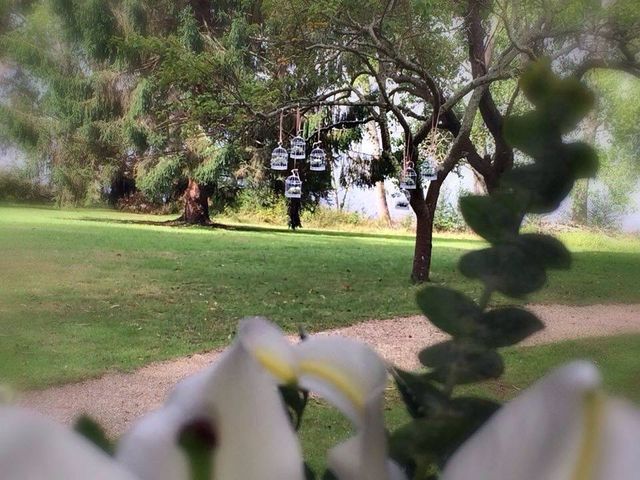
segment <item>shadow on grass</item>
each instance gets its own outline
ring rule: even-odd
[[[217,229],[242,232],[273,233],[287,235],[306,235],[329,236],[348,238],[367,238],[414,241],[416,237],[412,234],[398,234],[363,232],[354,232],[334,230],[312,229],[299,229],[295,231],[281,227],[231,224],[216,222],[212,222],[202,225],[197,225],[189,224],[180,220],[170,220],[162,221],[146,220],[124,219],[114,219],[95,217],[82,217],[77,220],[92,222],[122,224],[170,227],[184,227],[204,229]],[[470,238],[461,238],[453,236],[438,236],[436,240],[455,243],[463,243],[474,242],[477,240]]]

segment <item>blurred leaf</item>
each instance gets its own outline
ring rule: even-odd
[[[453,399],[448,411],[437,417],[431,418],[418,419],[406,424],[394,431],[390,438],[390,456],[402,465],[419,465],[423,467],[431,463],[435,463],[442,467],[450,455],[467,439],[499,408],[499,404],[488,400],[471,397]]]
[[[576,143],[565,144],[564,148],[566,160],[569,168],[576,179],[581,178],[588,178],[595,177],[599,168],[599,162],[597,152],[589,144],[582,142],[574,142]]]
[[[110,455],[114,454],[114,447],[111,441],[107,437],[102,427],[92,418],[86,415],[82,415],[75,421],[74,428],[75,431],[87,439],[103,451]]]
[[[552,155],[555,151],[556,147],[561,146],[561,137],[558,132],[543,114],[537,111],[531,111],[521,115],[508,117],[505,121],[504,126],[504,132],[505,138],[510,145],[535,158],[552,158]]]
[[[393,368],[392,373],[393,377],[407,409],[410,415],[414,418],[421,418],[427,416],[431,416],[443,407],[447,399],[441,391],[433,385],[427,375],[410,373],[397,368]]]
[[[282,398],[287,408],[292,424],[297,431],[301,424],[304,411],[306,407],[308,399],[308,391],[300,389],[294,385],[280,385],[279,390]]]
[[[560,128],[561,133],[567,133],[574,129],[578,124],[587,114],[594,104],[594,95],[587,87],[576,78],[568,77],[560,80],[555,84],[551,95],[546,106],[550,120]]]
[[[470,335],[476,327],[476,322],[482,312],[473,300],[461,293],[455,290],[439,287],[427,287],[418,291],[416,295],[418,306],[422,311],[435,326],[454,337]]]
[[[518,247],[511,245],[502,245],[470,252],[461,257],[459,265],[461,273],[469,278],[479,279],[489,288],[513,297],[520,297],[537,290],[543,286],[546,280],[546,274],[543,266],[537,263],[535,259],[529,257]]]
[[[466,196],[460,198],[460,210],[467,224],[479,235],[491,242],[499,242],[514,237],[517,233],[524,213],[519,202],[511,194],[495,194],[490,196]]]
[[[518,192],[528,195],[527,213],[548,213],[557,209],[560,204],[573,188],[574,180],[570,174],[565,163],[560,162],[553,164],[532,164],[516,168],[503,174],[501,181],[501,187],[510,188]]]
[[[534,333],[543,329],[545,325],[533,314],[526,310],[515,307],[505,307],[492,310],[482,315],[481,322],[483,328],[477,339],[485,345],[492,348],[504,347],[516,344],[528,337]]]
[[[502,374],[504,367],[502,359],[498,353],[480,345],[469,342],[457,342],[453,340],[429,347],[420,352],[419,357],[422,363],[433,368],[429,375],[433,379],[443,384],[465,384],[498,377]]]
[[[541,106],[545,104],[550,95],[553,86],[557,81],[551,69],[550,59],[544,58],[534,62],[530,63],[520,77],[519,84],[523,93],[530,102],[536,106]]]
[[[543,116],[552,127],[559,129],[561,133],[566,133],[574,128],[593,106],[594,102],[593,93],[582,83],[577,79],[572,77],[562,78],[557,77],[553,72],[549,61],[545,59],[531,64],[520,77],[520,86],[525,96],[537,107],[537,111]]]
[[[517,243],[527,255],[531,256],[538,263],[546,268],[561,269],[570,269],[572,259],[571,254],[561,241],[549,235],[537,234],[523,234],[518,237]]]

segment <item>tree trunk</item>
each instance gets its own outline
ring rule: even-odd
[[[581,179],[576,181],[572,194],[572,221],[577,224],[586,225],[588,220],[588,208],[589,186],[589,179]]]
[[[202,225],[210,223],[208,203],[208,197],[202,187],[194,180],[190,178],[186,189],[183,196],[184,204],[184,211],[181,220],[189,224],[198,224]]]
[[[392,222],[387,201],[385,188],[384,181],[378,181],[375,185],[376,194],[378,206],[378,214],[379,218],[384,220],[386,224],[390,227],[392,226]]]
[[[433,223],[442,180],[438,180],[430,183],[425,200],[423,194],[422,189],[419,188],[413,191],[411,197],[411,205],[416,215],[416,236],[411,277],[412,282],[417,283],[429,282],[430,278],[430,272],[432,253]],[[441,177],[445,172],[440,172]]]
[[[589,179],[581,179],[576,182],[572,194],[572,221],[577,224],[586,225],[588,220]],[[598,119],[596,114],[592,112],[587,118],[584,133],[584,140],[595,147],[599,125]]]
[[[300,216],[301,200],[293,198],[289,200],[288,214],[289,216],[289,227],[294,231],[298,228],[302,227]]]

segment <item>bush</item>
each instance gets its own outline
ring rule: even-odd
[[[133,213],[150,214],[168,214],[177,213],[179,210],[179,204],[175,202],[172,202],[165,204],[149,200],[142,192],[138,191],[132,194],[123,196],[116,201],[116,208],[120,210]]]
[[[434,219],[434,230],[438,231],[457,232],[466,230],[466,224],[458,208],[445,198],[442,198],[436,208]]]
[[[252,223],[282,224],[286,224],[287,220],[287,204],[285,198],[278,194],[271,191],[267,188],[263,187],[246,189],[239,192],[234,203],[226,207],[223,212],[223,216],[227,216],[237,220]]]
[[[4,201],[23,202],[47,203],[52,201],[54,196],[53,192],[50,186],[30,179],[18,171],[11,170],[9,171],[0,171],[0,200]]]

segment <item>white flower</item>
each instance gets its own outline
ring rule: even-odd
[[[275,381],[246,350],[242,342],[236,341],[212,367],[178,384],[163,408],[144,417],[123,438],[118,447],[116,458],[142,480],[185,480],[191,478],[189,462],[183,450],[177,443],[180,434],[187,426],[199,423],[209,426],[212,444],[212,479],[219,480],[299,480],[304,478],[302,456],[298,441],[284,409]]]
[[[601,380],[598,372],[592,364],[585,362],[573,362],[551,373],[501,409],[452,456],[443,473],[442,480],[619,480],[640,478],[640,411],[621,401],[607,398],[600,392]]]
[[[162,408],[143,417],[125,434],[117,448],[115,460],[104,454],[82,437],[38,415],[12,407],[0,407],[0,478],[10,480],[77,480],[90,478],[100,480],[188,480],[192,479],[191,462],[180,443],[186,432],[196,435],[210,451],[211,480],[302,480],[304,476],[301,450],[278,391],[278,384],[294,384],[320,394],[348,416],[356,428],[356,435],[330,451],[328,461],[330,467],[340,480],[393,480],[405,478],[399,468],[388,459],[382,405],[387,376],[384,363],[370,348],[359,342],[337,337],[315,337],[293,346],[273,324],[261,319],[242,321],[237,339],[221,356],[214,365],[178,384]]]
[[[9,480],[136,480],[136,477],[117,464],[108,456],[78,434],[34,412],[19,407],[0,406],[0,479]]]
[[[405,478],[398,467],[387,458],[386,432],[384,427],[383,406],[384,392],[387,381],[387,372],[384,363],[372,349],[363,343],[342,337],[314,336],[292,346],[274,325],[262,319],[256,318],[242,322],[239,337],[248,350],[254,354],[261,364],[283,384],[296,384],[321,396],[341,411],[350,419],[357,431],[355,436],[329,451],[328,466],[340,480],[393,480]]]

